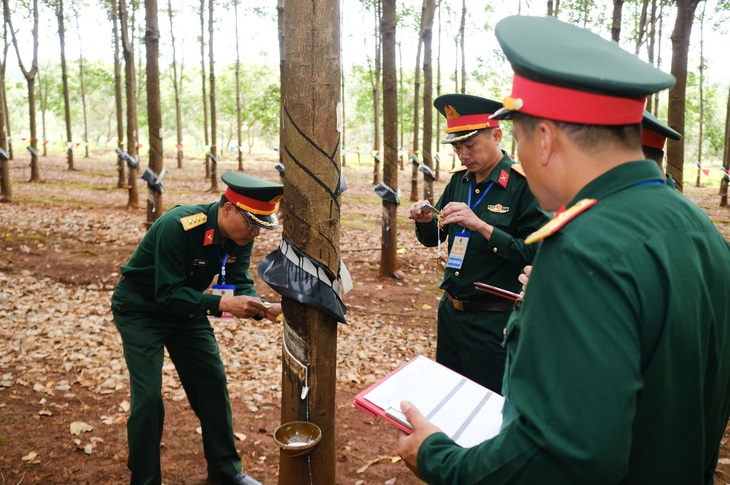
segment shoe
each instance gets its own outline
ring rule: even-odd
[[[213,482],[222,485],[264,485],[255,479],[248,475],[243,472],[239,472],[239,473],[231,477],[225,477]]]

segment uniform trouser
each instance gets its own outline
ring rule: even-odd
[[[127,424],[129,452],[128,466],[131,471],[131,485],[161,484],[160,445],[163,430],[164,410],[161,391],[164,348],[166,346],[192,408],[201,423],[204,451],[208,466],[208,478],[215,479],[234,475],[241,471],[241,460],[235,448],[232,424],[232,417],[225,374],[216,339],[208,319],[204,316],[184,321],[170,321],[158,320],[152,315],[114,311],[115,324],[122,338],[124,354],[130,376],[131,400],[131,411]]]
[[[506,351],[502,344],[504,339],[504,330],[512,308],[509,304],[507,310],[499,312],[475,311],[457,311],[444,295],[439,303],[438,316],[436,361],[493,391],[501,394],[506,355]]]

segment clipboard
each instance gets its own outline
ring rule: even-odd
[[[426,418],[462,447],[471,447],[497,435],[501,427],[504,398],[500,395],[423,356],[417,356],[356,395],[352,405],[369,415],[379,417],[407,434],[413,432],[410,425],[400,410],[400,401],[410,400]]]
[[[480,282],[475,282],[474,284],[476,289],[481,291],[501,297],[512,301],[516,301],[517,299],[521,298],[521,295],[495,286],[490,285]]]
[[[403,415],[394,413],[392,409],[384,409],[368,400],[365,396],[382,384],[390,377],[405,367],[409,362],[403,364],[383,378],[378,381],[356,395],[353,402],[354,407],[373,417],[380,417],[408,434],[412,434],[412,428]]]

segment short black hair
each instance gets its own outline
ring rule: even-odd
[[[586,151],[612,144],[639,148],[641,144],[641,124],[615,125],[595,125],[564,122],[540,118],[517,112],[513,114],[513,120],[518,121],[522,127],[528,134],[532,134],[540,121],[547,121],[553,123],[566,133],[571,140],[582,149]]]

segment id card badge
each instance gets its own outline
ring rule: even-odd
[[[468,232],[463,231],[455,234],[454,242],[446,264],[446,268],[460,269],[463,263],[470,236]]]
[[[235,285],[220,284],[212,285],[211,292],[213,295],[228,296],[235,296]],[[233,318],[233,314],[226,312],[222,312],[221,318]]]

